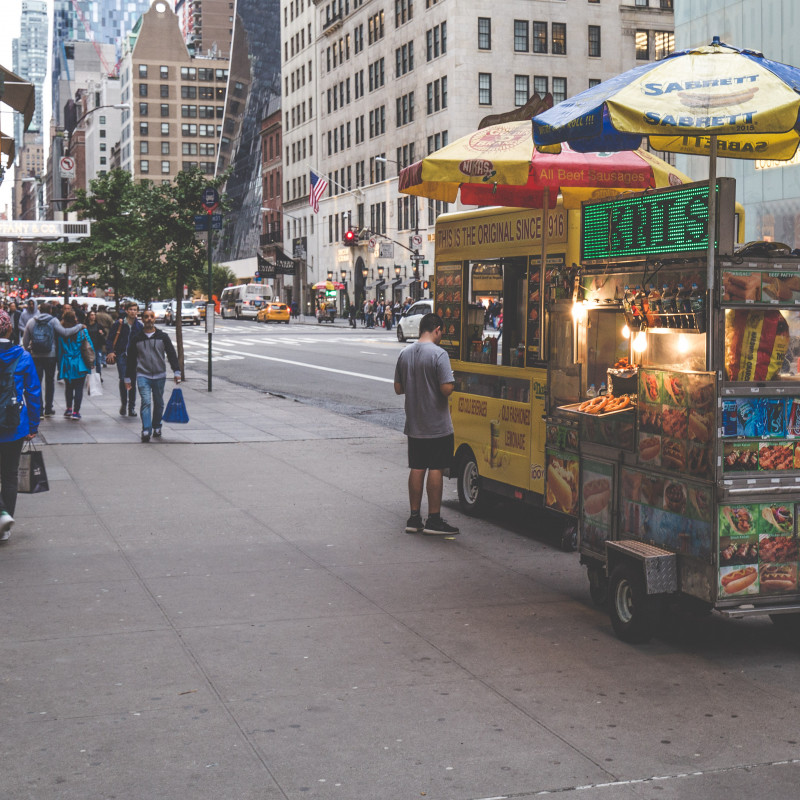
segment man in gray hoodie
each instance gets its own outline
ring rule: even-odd
[[[38,376],[44,387],[44,406],[43,417],[54,416],[54,406],[55,374],[57,360],[56,355],[56,334],[67,337],[80,331],[84,326],[79,324],[69,328],[64,328],[56,317],[52,315],[53,308],[51,303],[42,303],[39,308],[40,312],[38,316],[30,318],[25,326],[22,339],[22,346],[31,353]]]

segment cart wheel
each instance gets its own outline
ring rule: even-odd
[[[458,469],[457,482],[457,488],[460,507],[466,513],[470,515],[477,515],[481,513],[487,504],[487,492],[481,487],[481,480],[474,455],[470,452],[461,458]]]
[[[402,328],[398,324],[396,332],[397,340],[402,343],[406,341],[406,339],[403,333]]]
[[[645,643],[651,638],[653,626],[651,600],[646,593],[643,576],[632,564],[621,563],[614,569],[609,581],[607,604],[609,615],[616,635],[623,641],[630,643]]]
[[[577,527],[573,524],[567,524],[562,531],[560,545],[561,549],[565,552],[574,552],[577,548]]]
[[[593,603],[598,606],[602,606],[606,604],[608,595],[608,579],[604,574],[602,569],[598,566],[589,566],[587,571],[588,575],[590,597]]]

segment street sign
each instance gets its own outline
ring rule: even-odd
[[[370,249],[374,249],[376,245],[377,241],[375,237],[373,237],[369,239],[369,247]]]
[[[206,210],[209,213],[215,209],[219,204],[220,199],[218,191],[213,187],[208,187],[203,190],[201,203]]]
[[[195,231],[205,231],[209,230],[209,215],[194,215],[194,226]]]
[[[65,156],[60,159],[59,164],[61,176],[63,178],[75,179],[75,167],[76,165],[74,157]]]
[[[211,230],[222,230],[222,214],[210,214],[211,222]]]
[[[428,263],[423,261],[425,257],[424,254],[413,253],[409,256],[411,260],[417,262]]]
[[[381,242],[379,248],[379,258],[384,259],[393,259],[394,255],[393,244],[392,242]]]
[[[419,248],[422,244],[422,236],[418,234],[415,234],[410,237],[411,241],[411,248]]]

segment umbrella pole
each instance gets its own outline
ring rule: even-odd
[[[706,315],[710,318],[710,309],[713,303],[715,294],[715,248],[717,201],[716,191],[717,155],[717,135],[711,134],[710,140],[709,181],[708,214],[708,222],[707,289]],[[708,336],[707,341],[707,369],[713,361],[713,352],[716,345],[713,325],[707,325]]]
[[[549,188],[544,188],[543,195],[542,248],[541,257],[539,283],[540,294],[539,303],[540,348],[539,359],[545,359],[549,350],[549,332],[545,323],[545,296],[547,288],[545,284],[546,270],[547,244],[547,221],[549,201]]]

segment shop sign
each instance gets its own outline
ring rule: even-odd
[[[702,182],[605,201],[584,203],[582,211],[581,240],[581,258],[586,261],[628,258],[653,254],[677,252],[706,252],[708,248],[708,183]],[[734,218],[734,198],[727,180],[723,179],[717,182],[717,224],[720,218]]]

